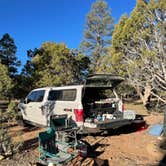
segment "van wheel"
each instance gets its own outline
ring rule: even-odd
[[[27,125],[23,120],[18,120],[17,122],[19,126],[24,127],[28,126]]]
[[[16,120],[18,125],[23,127],[27,127],[27,123],[23,120],[22,116],[19,116],[19,118],[18,116]]]

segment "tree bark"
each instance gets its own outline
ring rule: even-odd
[[[142,101],[144,106],[148,109],[149,109],[149,99],[151,94],[151,90],[152,90],[150,85],[148,84],[144,87],[143,91],[138,84],[136,87],[136,90],[140,97]]]
[[[163,129],[163,136],[166,137],[166,105],[165,107],[164,116]]]

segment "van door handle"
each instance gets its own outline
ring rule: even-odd
[[[43,110],[44,106],[39,106],[39,109]]]
[[[67,112],[72,112],[72,109],[69,109],[65,108],[64,111]]]

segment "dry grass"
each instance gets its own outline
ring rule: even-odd
[[[146,108],[145,108],[140,100],[136,101],[127,103],[124,104],[124,106],[126,110],[133,110],[134,111],[138,114],[143,115],[147,115],[148,113]]]

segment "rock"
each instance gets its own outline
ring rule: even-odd
[[[53,163],[49,163],[48,166],[54,166],[54,164]]]
[[[74,150],[73,148],[69,148],[68,147],[67,152],[71,154],[72,152],[73,154]]]
[[[160,136],[156,138],[159,140],[163,140],[163,137]]]
[[[109,160],[112,160],[114,158],[110,157]]]
[[[0,155],[0,161],[4,159],[5,157],[2,155]]]

